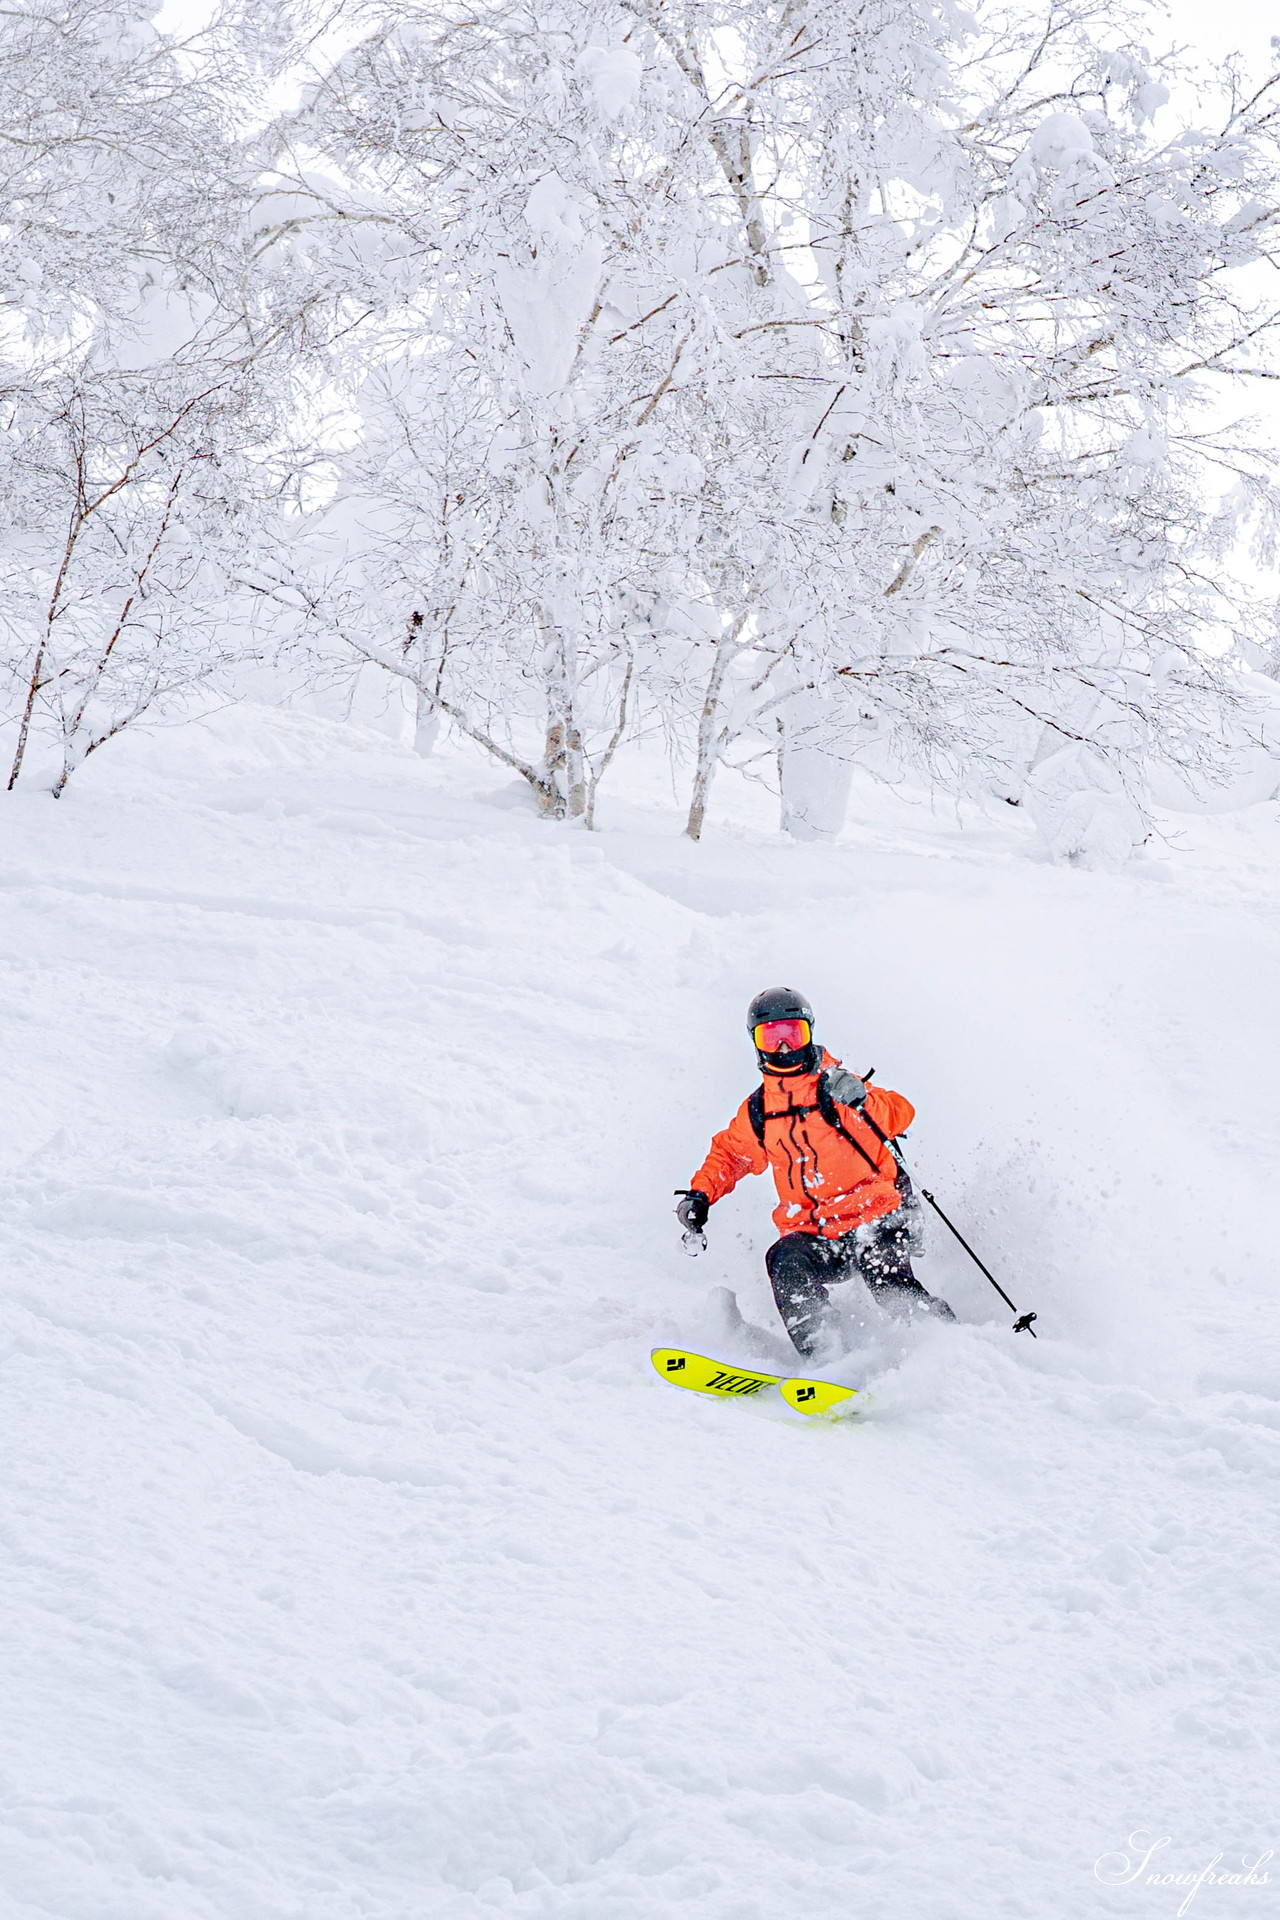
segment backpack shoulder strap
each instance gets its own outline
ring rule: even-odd
[[[765,1150],[765,1109],[763,1083],[750,1094],[747,1104],[748,1115],[753,1131],[762,1150]]]
[[[840,1118],[836,1103],[830,1091],[828,1081],[828,1070],[824,1069],[817,1080],[817,1098],[819,1111],[824,1121],[858,1151],[862,1157],[878,1176],[881,1172],[880,1167],[858,1140],[844,1125]],[[872,1122],[874,1132],[880,1132]],[[883,1142],[885,1136],[879,1135]]]
[[[858,1151],[877,1175],[882,1175],[882,1170],[854,1135],[844,1126],[828,1084],[828,1069],[819,1074],[817,1085],[818,1108],[823,1119]],[[896,1184],[905,1192],[910,1190],[909,1178],[893,1139],[885,1133],[863,1106],[857,1109],[859,1119],[890,1153],[897,1167]]]

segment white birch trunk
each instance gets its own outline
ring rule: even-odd
[[[687,837],[695,841],[700,839],[704,824],[708,798],[720,750],[720,705],[724,683],[730,665],[739,650],[742,631],[748,616],[744,612],[718,643],[699,721],[696,765],[689,813],[685,829]]]

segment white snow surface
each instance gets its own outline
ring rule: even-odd
[[[594,835],[544,822],[491,770],[450,750],[425,763],[374,732],[249,707],[105,750],[59,801],[22,788],[4,802],[3,899],[3,1704],[0,1720],[0,1909],[7,1920],[452,1920],[498,1915],[576,1920],[968,1920],[983,1916],[1174,1915],[1186,1889],[1123,1877],[1141,1834],[1163,1844],[1149,1872],[1237,1871],[1277,1841],[1280,1336],[1277,1331],[1277,810],[1183,820],[1119,875],[1049,866],[1020,810],[958,817],[860,781],[839,842],[796,846],[773,833],[764,796],[718,788],[714,829],[694,848],[653,771],[636,765]],[[656,1343],[792,1370],[761,1269],[772,1194],[754,1180],[715,1210],[703,1260],[681,1254],[672,1198],[755,1078],[741,1018],[751,992],[781,982],[809,992],[827,1045],[915,1101],[914,1164],[1040,1327],[1032,1343],[965,1259],[936,1235],[920,1273],[962,1321],[897,1331],[848,1299],[850,1354],[834,1371],[873,1392],[861,1422],[809,1423],[774,1399],[724,1405],[674,1390],[649,1365]],[[1274,1913],[1271,1883],[1202,1886],[1196,1917]]]

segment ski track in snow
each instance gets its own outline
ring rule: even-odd
[[[470,760],[419,761],[356,729],[247,708],[103,755],[56,806],[40,792],[10,796],[0,874],[0,1012],[9,1090],[2,1143],[5,1663],[0,1748],[0,1911],[12,1920],[466,1920],[478,1916],[859,1920],[1174,1915],[1182,1890],[1101,1883],[1093,1866],[1139,1831],[1166,1837],[1165,1870],[1229,1869],[1278,1841],[1275,1481],[1280,1454],[1274,992],[1280,946],[1274,809],[1190,826],[1120,877],[1038,865],[1020,820],[956,823],[867,790],[839,847],[790,847],[743,812],[695,850],[642,798],[607,809],[599,836],[545,825]],[[936,1238],[921,1272],[965,1324],[857,1334],[875,1402],[860,1424],[809,1424],[777,1403],[710,1404],[656,1379],[648,1348],[668,1341],[757,1364],[786,1362],[761,1270],[771,1195],[751,1181],[713,1213],[708,1257],[682,1257],[670,1198],[753,1081],[740,1009],[774,978],[807,990],[832,1050],[915,1099],[914,1163],[1040,1326],[1038,1343],[1014,1337],[995,1294]],[[1202,1889],[1192,1912],[1235,1919],[1276,1910],[1273,1884]]]

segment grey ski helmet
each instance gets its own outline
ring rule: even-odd
[[[757,1025],[766,1021],[797,1018],[807,1020],[812,1025],[814,1017],[812,1007],[804,995],[789,987],[776,987],[763,990],[752,999],[747,1010],[747,1030],[751,1033]]]
[[[810,1033],[808,1044],[798,1048],[784,1048],[768,1053],[757,1048],[757,1058],[763,1071],[786,1074],[812,1071],[821,1054],[812,1039],[813,1009],[804,995],[791,988],[781,987],[763,990],[754,997],[747,1010],[747,1028],[752,1037],[760,1024],[773,1021],[802,1020],[808,1022]]]

